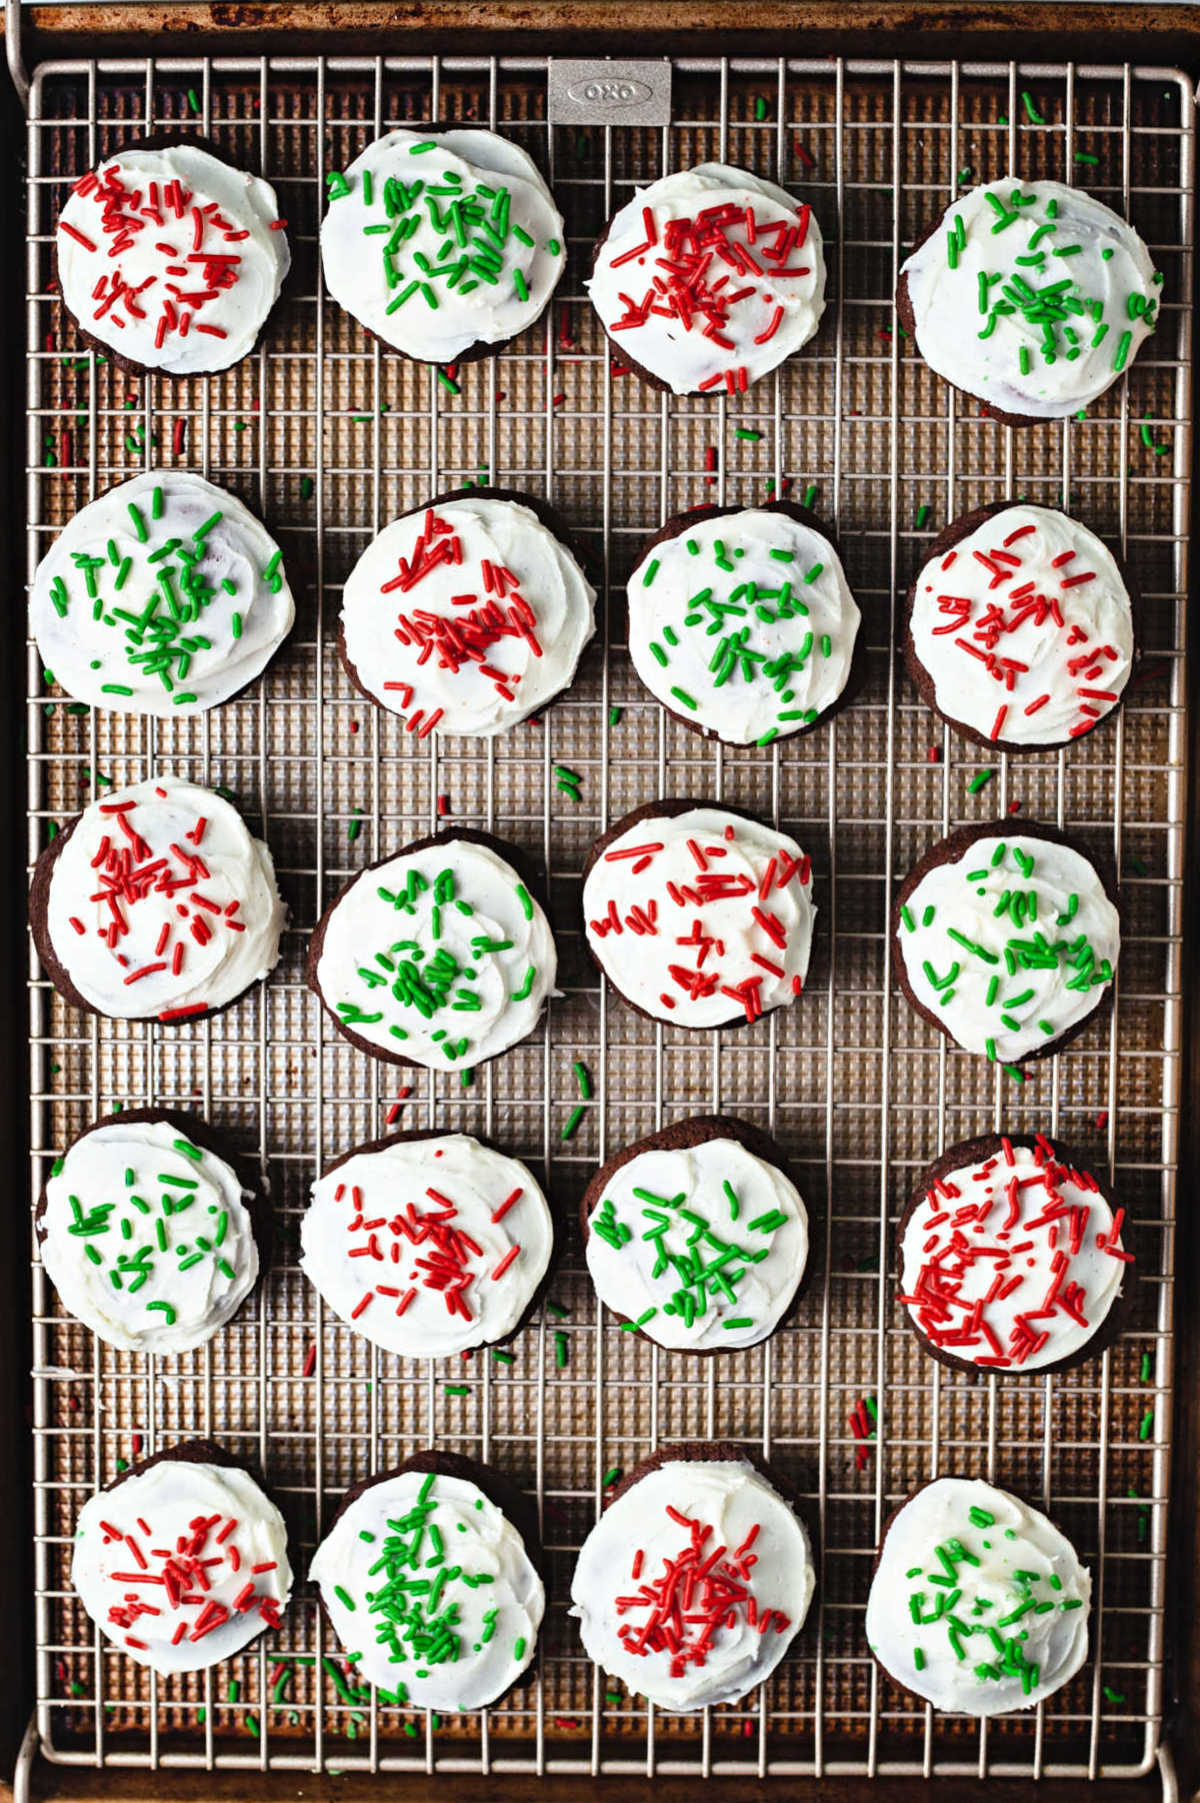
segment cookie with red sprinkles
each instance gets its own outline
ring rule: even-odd
[[[557,950],[534,870],[521,851],[488,834],[463,827],[414,842],[364,868],[330,903],[311,938],[306,970],[307,981],[342,1034],[362,1050],[391,1062],[444,1070],[468,1070],[508,1049],[535,1029],[557,976]]]
[[[158,135],[134,141],[75,182],[60,214],[55,235],[56,270],[63,302],[86,336],[132,372],[187,376],[227,369],[254,350],[290,267],[290,252],[274,189],[259,177],[237,168],[205,141]]]
[[[1129,574],[1091,529],[1059,509],[1003,501],[959,518],[936,538],[908,594],[904,635],[905,664],[924,701],[960,734],[987,748],[1018,753],[1067,747],[1112,715],[1121,702],[1133,666],[1135,646]]]
[[[644,804],[615,823],[593,846],[584,868],[583,909],[588,947],[601,970],[630,1005],[647,1016],[693,1030],[748,1024],[800,996],[808,969],[816,910],[811,899],[812,872],[809,858],[790,836],[737,809],[665,798]]]
[[[128,1469],[83,1505],[75,1529],[70,1579],[82,1605],[107,1639],[138,1664],[165,1675],[205,1669],[240,1652],[264,1631],[278,1627],[289,1600],[293,1581],[285,1520],[250,1472],[218,1444],[196,1438],[180,1443]]]
[[[1124,1212],[1105,1183],[1064,1148],[1040,1134],[990,1135],[953,1145],[919,1177],[897,1229],[898,1299],[923,1346],[940,1362],[978,1374],[1063,1371],[1104,1349],[1117,1334],[1135,1264]]]
[[[546,1276],[554,1248],[553,1219],[543,1191],[525,1164],[471,1135],[417,1129],[352,1148],[330,1164],[315,1184],[301,1227],[301,1268],[336,1314],[383,1350],[410,1357],[443,1357],[510,1340],[527,1321]]]
[[[183,778],[164,775],[103,794],[51,839],[33,869],[28,921],[45,972],[65,1001],[116,1020],[156,1020],[174,1027],[225,1008],[275,969],[286,916],[270,852],[223,797]]]
[[[637,1466],[620,1483],[582,1546],[572,1579],[571,1601],[586,1653],[598,1666],[662,1709],[682,1713],[740,1700],[770,1676],[788,1651],[805,1620],[816,1583],[810,1538],[780,1478],[762,1458],[739,1445],[723,1442],[690,1442],[663,1448]]]
[[[741,393],[812,339],[824,311],[826,274],[820,229],[811,208],[777,184],[742,169],[712,162],[674,173],[640,189],[612,216],[596,248],[587,291],[605,332],[621,360],[656,388],[677,393]]]
[[[1083,1030],[1097,1010],[1108,1001],[1120,951],[1120,919],[1112,879],[1057,829],[1023,817],[1019,825],[1012,817],[961,828],[929,847],[901,884],[892,911],[893,964],[902,992],[921,1016],[964,1048],[1011,1069],[1061,1048]]]
[[[117,1019],[154,1019],[166,1025],[184,1024],[227,1007],[274,968],[287,915],[267,845],[251,836],[238,811],[222,796],[180,777],[164,775],[104,793],[51,840],[34,867],[28,915],[35,945],[47,975],[69,1003]]]
[[[545,707],[572,683],[582,652],[595,632],[595,592],[582,569],[561,517],[543,501],[517,491],[482,486],[441,495],[395,519],[368,545],[344,584],[338,647],[350,681],[373,703],[399,716],[415,740],[435,732],[491,738]]]

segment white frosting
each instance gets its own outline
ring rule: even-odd
[[[501,345],[534,323],[546,307],[565,265],[565,229],[550,190],[529,155],[512,141],[487,131],[463,129],[441,131],[396,129],[367,146],[342,175],[329,178],[330,203],[321,230],[321,255],[326,285],[336,301],[370,331],[411,358],[436,364],[451,361],[477,345]]]
[[[442,1712],[483,1709],[509,1688],[532,1661],[545,1608],[545,1589],[516,1528],[474,1483],[460,1477],[403,1470],[372,1484],[340,1514],[313,1557],[309,1572],[346,1652],[363,1654],[354,1670],[400,1701]]]
[[[848,679],[861,616],[834,548],[823,535],[784,514],[755,508],[701,520],[647,551],[628,583],[630,655],[641,680],[663,704],[693,724],[735,744],[760,744],[803,730],[837,701]]]
[[[526,1166],[461,1133],[417,1140],[398,1139],[377,1150],[357,1151],[317,1181],[301,1227],[301,1268],[337,1315],[384,1350],[410,1357],[441,1357],[502,1340],[516,1328],[546,1272],[553,1246],[552,1218],[544,1194]]]
[[[1087,1656],[1091,1579],[1069,1542],[1047,1517],[1009,1493],[980,1480],[944,1476],[923,1487],[901,1509],[887,1529],[867,1603],[866,1634],[871,1651],[897,1680],[944,1711],[985,1717],[1031,1707],[1062,1687],[1081,1667]]]
[[[488,846],[449,836],[419,850],[406,849],[360,874],[340,893],[327,913],[315,977],[323,1003],[342,1027],[369,1041],[381,1054],[437,1069],[466,1069],[503,1051],[532,1032],[556,980],[557,954],[547,917],[513,868]]]
[[[422,739],[432,730],[492,737],[539,709],[572,681],[583,649],[594,633],[595,593],[570,551],[543,525],[531,509],[514,502],[480,496],[454,500],[395,520],[368,546],[344,585],[342,619],[346,655],[360,683],[378,704],[405,719],[408,729]]]
[[[952,1168],[913,1208],[900,1243],[900,1300],[930,1342],[957,1357],[986,1369],[1035,1371],[1077,1354],[1101,1328],[1119,1294],[1130,1255],[1122,1248],[1120,1226],[1091,1175],[1063,1165],[1049,1142],[1041,1138],[1035,1147],[1007,1142],[992,1156]]]
[[[826,275],[821,234],[815,215],[779,185],[725,164],[707,163],[665,177],[640,190],[614,216],[586,286],[596,312],[620,349],[679,394],[720,389],[735,393],[776,367],[815,335],[824,309]]]
[[[759,822],[716,807],[697,806],[675,816],[648,816],[619,834],[595,862],[583,886],[583,908],[589,943],[609,978],[624,997],[655,1018],[693,1029],[751,1020],[799,995],[807,972],[816,910],[811,903],[809,862],[793,839]]]
[[[195,1144],[171,1122],[116,1120],[86,1133],[69,1148],[45,1187],[45,1210],[38,1223],[41,1260],[67,1310],[109,1344],[123,1350],[169,1356],[203,1344],[230,1321],[257,1281],[259,1258],[246,1202],[250,1199],[232,1168],[214,1153]]]
[[[608,1507],[583,1544],[572,1580],[572,1606],[588,1656],[634,1691],[668,1711],[685,1712],[742,1698],[776,1668],[803,1623],[816,1583],[806,1528],[773,1487],[745,1460],[670,1461],[643,1476]],[[681,1577],[711,1561],[720,1548],[723,1552],[684,1603],[681,1583],[673,1586],[664,1574],[678,1563]],[[714,1631],[705,1626],[723,1597],[727,1604]],[[694,1525],[684,1525],[668,1511],[673,1510]],[[671,1625],[666,1639],[658,1621]]]
[[[1133,653],[1131,600],[1115,560],[1095,534],[1060,511],[1018,503],[991,517],[942,557],[927,562],[917,579],[909,629],[914,653],[933,681],[938,710],[1007,749],[1071,743],[1116,707],[1130,675]]]
[[[265,844],[252,838],[238,812],[219,795],[181,778],[165,775],[105,793],[82,812],[57,858],[51,874],[46,926],[54,952],[81,996],[98,1011],[114,1018],[177,1018],[223,1007],[266,976],[277,962],[286,909],[276,890],[273,862]]]
[[[30,596],[30,623],[44,662],[67,693],[91,706],[162,716],[199,712],[227,700],[259,674],[293,626],[295,607],[273,538],[237,497],[190,472],[164,469],[143,472],[91,502],[74,516],[39,564]]]
[[[897,936],[908,979],[915,995],[963,1048],[1006,1062],[1018,1061],[1045,1047],[1095,1010],[1114,972],[1120,949],[1119,916],[1091,862],[1074,848],[1020,830],[977,838],[958,859],[931,867],[908,895]]]
[[[181,142],[165,149],[143,150],[133,145],[103,163],[75,186],[60,215],[56,236],[57,271],[65,305],[89,334],[134,363],[176,376],[228,369],[252,350],[290,268],[290,252],[273,188],[262,179],[233,168],[197,145]]]
[[[1160,291],[1148,250],[1130,224],[1085,191],[1048,181],[1023,182],[1011,176],[969,191],[950,206],[932,235],[904,262],[920,353],[928,365],[949,382],[1006,413],[1042,418],[1067,416],[1093,402],[1128,366],[1153,327]],[[1034,295],[1042,295],[1036,324],[1021,307],[1034,305]]]
[[[286,1526],[277,1508],[243,1469],[167,1458],[88,1498],[76,1524],[71,1579],[86,1611],[110,1641],[138,1663],[165,1674],[203,1669],[239,1652],[267,1627],[276,1627],[290,1596],[293,1575],[288,1559]]]
[[[797,1190],[781,1171],[733,1139],[721,1135],[686,1149],[654,1148],[640,1152],[611,1174],[590,1217],[585,1256],[599,1298],[664,1347],[712,1351],[736,1350],[759,1343],[773,1332],[793,1299],[807,1263],[809,1242],[807,1210]]]

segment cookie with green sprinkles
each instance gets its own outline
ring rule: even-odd
[[[377,1058],[444,1071],[471,1070],[534,1032],[557,976],[557,952],[538,878],[523,852],[488,834],[460,828],[418,841],[368,866],[346,885],[327,908],[310,941],[306,978],[339,1030],[351,1042]]]
[[[1008,177],[962,193],[921,235],[901,269],[896,299],[899,320],[929,367],[950,384],[985,403],[990,414],[1006,425],[1023,426],[1069,417],[1090,405],[1124,374],[1156,324],[1162,282],[1143,240],[1129,223],[1089,193],[1056,182]]]
[[[1061,1372],[1097,1355],[1116,1339],[1126,1315],[1135,1265],[1126,1216],[1106,1181],[1065,1148],[1042,1134],[987,1135],[949,1147],[919,1177],[897,1228],[898,1299],[915,1334],[934,1359],[974,1375]]]
[[[202,712],[229,700],[259,676],[291,630],[296,610],[278,544],[239,498],[188,470],[149,469],[100,495],[71,519],[38,565],[30,593],[30,625],[43,661],[67,694],[90,706],[166,718]]]
[[[807,1275],[810,1244],[807,1210],[773,1138],[749,1123],[729,1116],[698,1116],[673,1123],[621,1150],[594,1174],[581,1200],[580,1213],[588,1270],[600,1301],[615,1314],[621,1327],[669,1349],[707,1355],[744,1349],[768,1339],[794,1310]]]
[[[916,1489],[887,1520],[877,1556],[866,1609],[866,1641],[875,1659],[892,1682],[947,1712],[983,1718],[1031,1708],[1067,1685],[1088,1659],[1091,1576],[1069,1541],[1046,1515],[1009,1492],[977,1478],[944,1475]]]
[[[206,1122],[181,1112],[146,1107],[108,1115],[84,1130],[54,1163],[35,1209],[34,1224],[42,1265],[69,1312],[108,1344],[124,1351],[170,1356],[201,1346],[229,1323],[255,1289],[269,1260],[270,1213],[241,1179],[230,1149]]]
[[[285,1519],[254,1473],[218,1443],[195,1438],[174,1444],[130,1467],[86,1500],[76,1523],[71,1569],[72,1586],[88,1615],[117,1650],[162,1675],[198,1671],[238,1654],[265,1630],[280,1627],[293,1583]]]
[[[1120,921],[1113,878],[1057,829],[1032,820],[1008,818],[961,828],[929,848],[900,885],[892,912],[892,961],[901,990],[920,1015],[957,1043],[1019,1075],[1018,1066],[1064,1048],[1109,1001],[1120,951]]]
[[[640,679],[669,712],[691,728],[729,744],[765,746],[813,730],[846,701],[861,618],[834,543],[809,510],[784,499],[747,508],[698,507],[673,517],[647,543],[627,586],[630,654]]]
[[[470,361],[499,351],[537,321],[548,304],[565,266],[565,228],[550,191],[532,158],[514,141],[483,129],[428,127],[394,129],[370,144],[345,168],[326,176],[328,205],[320,235],[324,278],[332,298],[373,335],[413,360],[434,364]]]
[[[394,1469],[362,1481],[347,1492],[312,1559],[309,1573],[334,1631],[359,1676],[378,1687],[383,1702],[453,1713],[490,1707],[527,1678],[536,1655],[546,1599],[546,1564],[539,1537],[536,1505],[505,1473],[461,1455],[434,1450],[415,1454]]]

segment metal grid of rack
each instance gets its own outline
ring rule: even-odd
[[[1191,87],[1178,71],[1119,67],[715,60],[675,64],[673,123],[661,129],[546,125],[546,63],[528,58],[199,58],[43,64],[29,97],[28,564],[84,500],[152,459],[186,464],[240,492],[272,525],[301,603],[295,636],[249,694],[198,721],[146,722],[71,708],[29,654],[29,850],[107,784],[170,768],[229,788],[272,846],[293,917],[279,970],[231,1013],[185,1032],[81,1018],[58,1000],[31,955],[33,1193],[67,1140],[114,1102],[194,1107],[259,1156],[277,1218],[276,1260],[259,1299],[210,1346],[168,1362],[116,1355],[64,1316],[33,1252],[38,1730],[49,1758],[83,1765],[415,1771],[1126,1775],[1151,1769],[1161,1745],[1179,1046],[1193,144]],[[439,824],[440,811],[523,844],[548,870],[563,986],[540,1035],[473,1078],[416,1073],[398,1121],[492,1134],[546,1175],[566,1247],[546,1311],[502,1365],[483,1353],[454,1368],[386,1357],[327,1314],[296,1268],[296,1227],[316,1168],[397,1116],[398,1078],[333,1035],[300,979],[307,934],[333,891],[361,864]],[[536,1494],[553,1575],[537,1679],[490,1713],[444,1720],[355,1698],[312,1598],[301,1585],[282,1629],[215,1673],[149,1678],[93,1631],[69,1590],[70,1528],[82,1499],[127,1461],[194,1433],[212,1433],[263,1469],[289,1517],[300,1569],[346,1485],[432,1441],[497,1463]],[[370,536],[404,506],[483,473],[553,499],[590,547],[611,607],[570,696],[498,742],[413,741],[349,689],[334,649],[340,582]],[[690,1720],[655,1713],[588,1665],[564,1611],[573,1559],[615,1469],[686,1437],[738,1437],[769,1455],[809,1504],[820,1547],[817,1599],[796,1651],[759,1695]],[[935,382],[896,329],[890,298],[903,247],[958,186],[1010,169],[1083,182],[1135,220],[1166,277],[1160,327],[1130,376],[1080,420],[1014,434]],[[1064,754],[996,760],[986,788],[971,786],[983,760],[926,714],[891,655],[900,595],[932,529],[1005,492],[1069,504],[1123,547],[1139,577],[1142,669],[1118,719]],[[914,1172],[950,1141],[1003,1125],[1056,1132],[1112,1175],[1137,1227],[1140,1270],[1128,1333],[1104,1356],[1065,1376],[972,1383],[925,1359],[894,1308],[890,1232]],[[477,120],[513,134],[542,162],[568,221],[571,265],[547,319],[509,353],[457,372],[458,391],[366,340],[321,291],[315,244],[326,177],[390,120]],[[640,539],[681,507],[803,493],[813,483],[864,612],[868,678],[853,708],[800,744],[744,753],[712,746],[664,716],[631,675],[618,599]],[[1062,824],[1121,868],[1127,939],[1112,1018],[1016,1085],[929,1032],[894,990],[885,933],[891,890],[922,847],[957,823],[1017,810]],[[209,381],[133,380],[81,347],[52,290],[52,224],[68,182],[144,129],[199,129],[275,183],[295,251],[295,276],[258,352]],[[637,1017],[600,986],[580,941],[578,872],[592,836],[636,802],[667,793],[723,798],[785,823],[812,853],[820,917],[810,984],[799,1006],[734,1035],[686,1036]],[[599,1159],[662,1123],[708,1107],[740,1113],[779,1136],[814,1212],[816,1273],[797,1319],[755,1351],[695,1362],[621,1335],[597,1308],[583,1269],[572,1205]],[[660,398],[615,367],[580,288],[592,240],[633,183],[709,156],[778,177],[811,198],[829,242],[831,305],[815,343],[745,397]],[[1048,1507],[1094,1568],[1093,1660],[1070,1686],[1026,1716],[980,1723],[935,1715],[877,1673],[861,1633],[872,1550],[889,1508],[923,1477],[976,1469]],[[582,1057],[597,1091],[574,1138],[561,1138]],[[877,1433],[864,1449],[846,1417],[870,1396]],[[579,802],[555,790],[556,761],[581,772]]]

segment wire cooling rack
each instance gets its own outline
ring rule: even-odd
[[[669,127],[548,127],[542,60],[284,58],[43,64],[29,97],[29,568],[77,506],[153,458],[197,468],[259,508],[281,542],[301,613],[293,639],[249,694],[198,721],[143,722],[69,707],[29,651],[29,851],[104,787],[168,768],[229,788],[272,845],[293,920],[272,980],[226,1015],[183,1032],[85,1019],[62,1004],[31,961],[33,1192],[68,1139],[115,1102],[193,1107],[259,1156],[277,1217],[277,1257],[259,1301],[205,1349],[170,1361],[119,1356],[64,1317],[34,1255],[37,1736],[50,1759],[89,1765],[414,1771],[1130,1775],[1153,1768],[1163,1725],[1173,1220],[1181,1031],[1180,956],[1194,142],[1190,85],[1178,71],[1121,67],[711,60],[677,62]],[[497,1463],[536,1494],[553,1573],[538,1679],[491,1713],[444,1719],[358,1700],[303,1584],[281,1630],[208,1675],[149,1679],[91,1629],[69,1588],[70,1529],[84,1497],[129,1461],[200,1431],[259,1464],[287,1510],[300,1572],[345,1487],[431,1441]],[[553,498],[591,549],[609,621],[566,700],[497,741],[413,740],[349,689],[333,648],[341,581],[374,531],[433,492],[485,476]],[[761,1449],[797,1487],[819,1532],[819,1589],[797,1650],[759,1694],[693,1719],[656,1714],[590,1666],[565,1611],[574,1557],[618,1468],[683,1437],[737,1437]],[[1081,182],[1135,220],[1165,275],[1160,326],[1130,376],[1078,422],[1007,431],[934,380],[896,329],[890,297],[903,248],[958,187],[1011,170]],[[930,534],[955,515],[1009,493],[1070,506],[1120,543],[1138,575],[1143,663],[1123,712],[1069,752],[985,764],[920,706],[891,651],[900,596]],[[1136,1226],[1140,1269],[1129,1330],[1112,1351],[1068,1375],[972,1383],[924,1358],[894,1306],[890,1233],[915,1171],[951,1140],[1000,1127],[1051,1130],[1112,1176]],[[441,813],[518,841],[548,867],[563,985],[539,1036],[474,1076],[413,1074],[412,1088],[333,1034],[300,979],[308,933],[330,895],[363,863],[431,829]],[[328,1315],[296,1267],[297,1228],[314,1172],[332,1155],[396,1122],[483,1131],[545,1172],[566,1247],[547,1311],[501,1364],[486,1353],[433,1365],[385,1356]],[[512,351],[443,379],[371,344],[321,291],[315,245],[326,175],[394,119],[475,120],[509,131],[543,163],[568,221],[570,269],[547,319]],[[619,595],[642,538],[681,507],[806,494],[812,483],[863,609],[868,681],[854,707],[818,734],[770,751],[715,748],[662,714],[631,675]],[[953,825],[1018,810],[1067,826],[1121,869],[1128,934],[1112,1017],[1017,1085],[928,1031],[894,989],[885,933],[891,891],[922,848]],[[210,381],[131,380],[81,347],[52,290],[50,238],[67,182],[147,128],[201,129],[276,185],[296,256],[295,278],[256,355]],[[598,983],[579,936],[579,873],[590,839],[627,808],[661,793],[726,799],[784,823],[812,853],[820,914],[811,977],[802,1003],[734,1034],[691,1037],[636,1017]],[[774,1131],[793,1160],[814,1217],[816,1273],[798,1318],[763,1348],[693,1362],[622,1335],[595,1305],[582,1264],[573,1205],[599,1159],[664,1122],[713,1107]],[[581,291],[592,241],[634,181],[715,156],[789,182],[812,201],[828,240],[831,303],[817,340],[741,398],[661,398],[615,366]],[[1094,1570],[1093,1658],[1072,1684],[1028,1715],[985,1723],[935,1716],[875,1670],[862,1633],[872,1550],[887,1511],[922,1478],[948,1470],[982,1472],[1050,1509]],[[596,1093],[569,1139],[577,1059],[590,1068]],[[869,1398],[877,1429],[864,1444],[848,1419]],[[578,801],[554,785],[559,762],[580,774]]]

